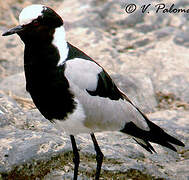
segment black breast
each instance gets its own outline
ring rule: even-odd
[[[26,89],[30,94],[32,98],[34,103],[44,117],[50,120],[54,118],[57,119],[63,119],[70,113],[75,109],[76,103],[74,102],[74,98],[73,94],[69,90],[69,84],[67,80],[64,75],[64,71],[65,65],[59,66],[57,67],[56,65],[59,59],[59,55],[57,51],[53,46],[45,47],[45,49],[27,47],[26,45],[25,49],[24,60],[25,65],[24,66],[25,70],[26,82]]]

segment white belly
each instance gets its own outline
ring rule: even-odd
[[[55,122],[55,127],[61,131],[65,132],[69,134],[73,134],[73,135],[81,133],[89,133],[92,131],[89,128],[85,127],[84,123],[86,116],[83,107],[80,102],[76,99],[75,100],[77,104],[76,108],[72,114],[69,114],[65,120],[58,120],[54,119],[53,121]]]

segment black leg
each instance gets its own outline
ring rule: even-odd
[[[77,180],[78,172],[79,165],[80,161],[80,158],[77,146],[75,140],[74,136],[72,135],[70,135],[71,143],[72,143],[73,155],[74,169],[74,175],[73,180]]]
[[[93,142],[96,153],[96,159],[97,163],[96,172],[95,180],[99,180],[101,169],[102,164],[104,155],[103,154],[101,151],[100,147],[99,146],[95,137],[94,133],[92,133],[90,134]]]

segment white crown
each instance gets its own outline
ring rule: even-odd
[[[22,10],[19,16],[19,21],[20,25],[28,24],[32,22],[33,20],[39,18],[37,17],[42,15],[42,11],[44,10],[44,5],[36,4],[28,6]]]

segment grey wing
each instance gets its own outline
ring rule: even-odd
[[[86,115],[85,125],[92,129],[107,130],[120,130],[124,127],[125,123],[132,122],[144,130],[149,130],[148,124],[146,122],[144,118],[141,114],[130,101],[117,87],[110,77],[104,70],[104,69],[94,62],[92,61],[76,58],[66,62],[65,75],[68,80],[70,84],[70,89],[77,98],[83,107]]]

